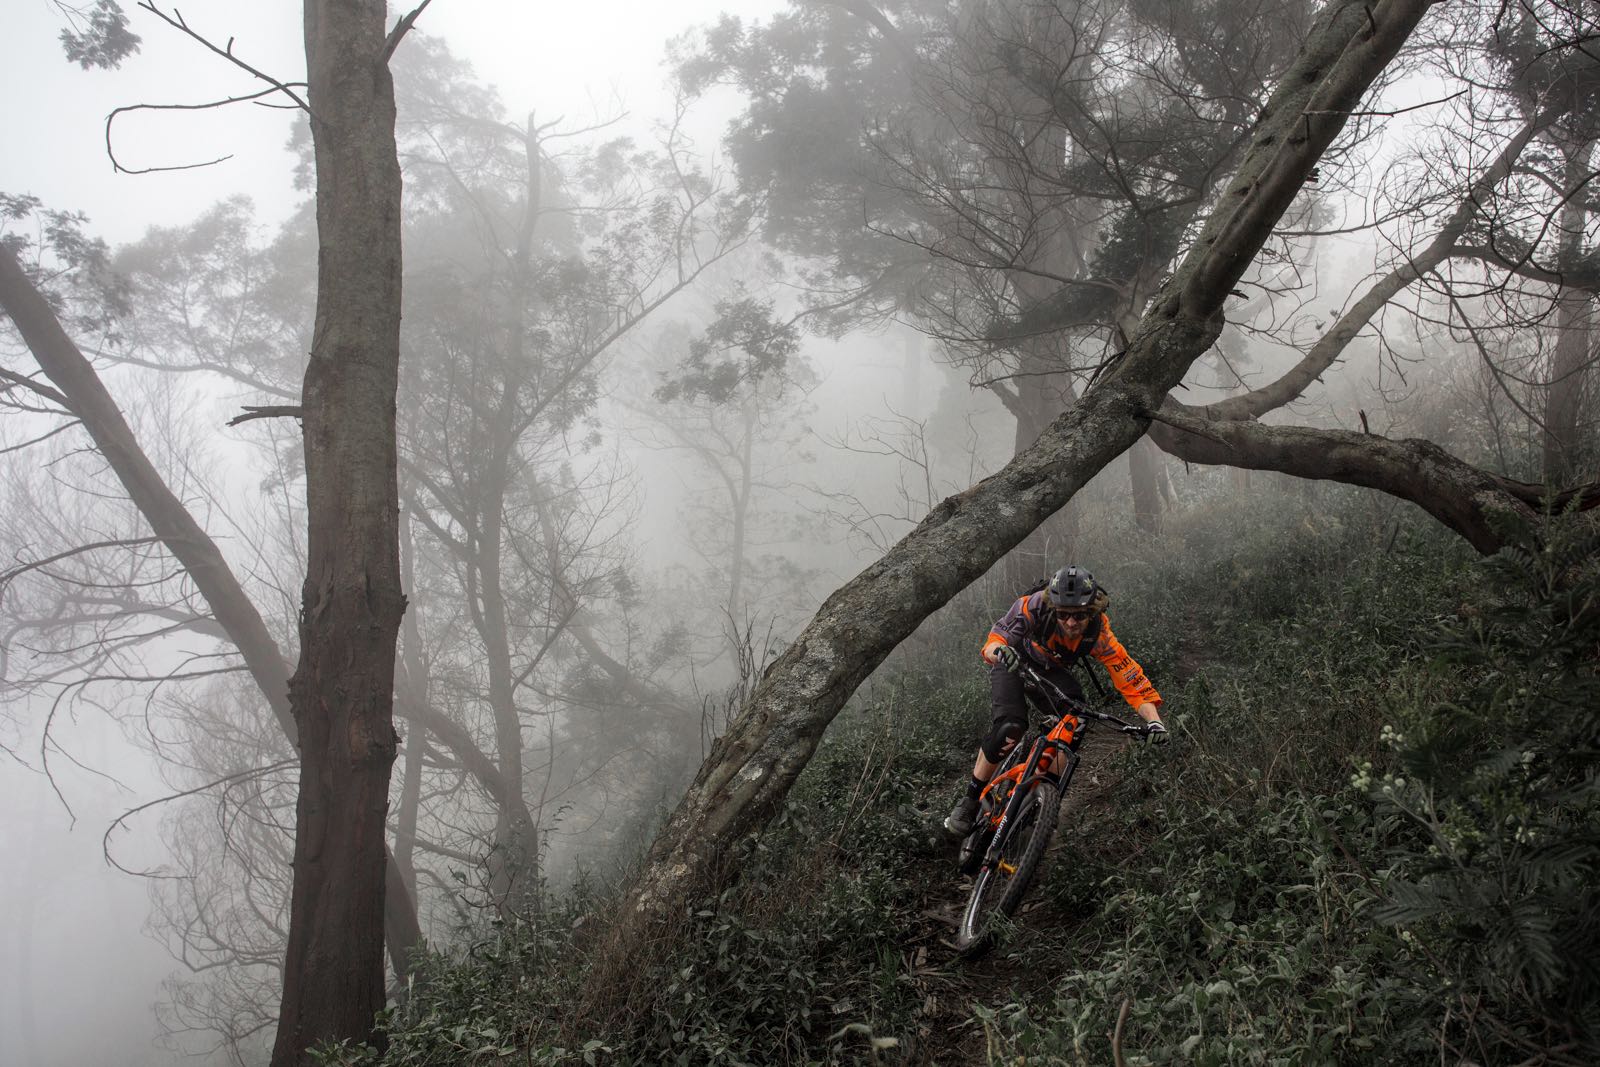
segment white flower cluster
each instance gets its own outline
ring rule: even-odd
[[[1350,784],[1356,790],[1364,792],[1370,789],[1372,782],[1371,774],[1372,766],[1371,761],[1363,761],[1358,764],[1356,772],[1350,776]]]

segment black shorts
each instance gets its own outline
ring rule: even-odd
[[[1028,713],[1023,693],[1024,687],[1022,678],[999,664],[991,665],[992,721],[997,722],[1005,720],[1016,721],[1026,725],[1028,721]],[[1073,672],[1065,667],[1043,667],[1035,663],[1035,667],[1044,678],[1061,689],[1074,700],[1082,701],[1085,696]]]

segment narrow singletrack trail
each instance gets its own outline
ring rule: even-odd
[[[991,1061],[989,1037],[973,1009],[976,1004],[997,1012],[1012,1004],[1027,1004],[1045,993],[1073,963],[1053,948],[1067,944],[1088,911],[1060,901],[1048,889],[1053,876],[1093,834],[1098,815],[1107,812],[1122,774],[1114,758],[1129,745],[1142,743],[1102,728],[1089,728],[1079,749],[1080,763],[1064,796],[1053,843],[1018,915],[1021,936],[1015,945],[997,947],[976,960],[962,960],[955,955],[954,936],[971,881],[956,872],[953,843],[947,848],[946,862],[932,865],[916,887],[919,919],[906,943],[903,975],[924,999],[916,1034],[903,1036],[903,1063],[916,1067],[986,1067]],[[1175,692],[1211,662],[1197,636],[1196,620],[1184,619],[1173,669],[1163,683]],[[1125,847],[1105,841],[1092,841],[1097,854]],[[1108,1035],[1116,1021],[1107,1019]]]

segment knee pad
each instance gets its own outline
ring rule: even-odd
[[[992,763],[999,763],[1026,731],[1026,723],[1021,720],[1007,718],[994,721],[990,731],[981,742],[981,749],[985,758]]]

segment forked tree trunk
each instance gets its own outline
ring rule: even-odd
[[[1385,68],[1430,5],[1428,0],[1379,0],[1375,3],[1335,2],[1320,15],[1302,51],[1265,108],[1250,147],[1214,214],[1143,320],[1124,357],[1028,448],[997,474],[936,507],[921,524],[878,561],[828,598],[812,621],[767,672],[725,736],[715,744],[695,781],[657,838],[598,957],[592,988],[597,998],[610,997],[638,971],[640,951],[670,941],[662,935],[694,896],[717,887],[729,847],[775,814],[827,726],[859,684],[923,619],[988,568],[1147,430],[1151,413],[1221,331],[1223,303],[1373,79]]]
[[[383,954],[385,859],[384,829],[390,773],[398,742],[392,716],[396,640],[404,607],[398,556],[398,502],[395,422],[401,295],[401,179],[394,136],[395,111],[383,0],[305,0],[305,34],[319,238],[317,309],[302,398],[308,522],[307,573],[302,594],[299,664],[290,684],[290,700],[302,745],[290,925],[273,1067],[312,1064],[309,1048],[320,1042],[373,1042],[376,1015],[384,1007]]]

